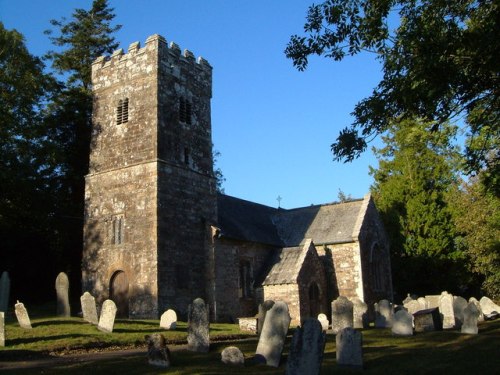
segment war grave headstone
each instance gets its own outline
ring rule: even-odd
[[[389,328],[392,326],[393,314],[393,305],[387,300],[384,299],[375,304],[375,328]]]
[[[453,305],[453,296],[447,292],[443,292],[440,298],[439,303],[439,310],[442,317],[443,325],[443,329],[447,329],[454,328],[455,324],[455,319]]]
[[[335,335],[344,328],[349,327],[353,327],[353,304],[348,298],[343,296],[339,296],[336,300],[333,301],[331,305],[332,311],[332,330]]]
[[[256,352],[255,360],[260,363],[264,363],[269,366],[278,367],[279,365],[284,344],[291,320],[287,304],[281,301],[277,301],[267,313],[257,347]]]
[[[94,325],[98,325],[98,319],[97,310],[96,306],[95,299],[89,292],[85,292],[80,298],[81,305],[83,317],[84,320]]]
[[[485,296],[480,299],[480,306],[486,320],[490,319],[494,319],[500,315],[500,306],[496,305],[492,300]]]
[[[258,335],[260,335],[264,324],[266,315],[269,310],[274,306],[275,302],[272,300],[267,300],[260,304],[259,303],[258,312],[257,327],[257,331]]]
[[[324,350],[325,345],[326,335],[322,328],[320,323],[317,319],[311,318],[307,318],[302,326],[297,328],[293,335],[286,366],[285,374],[290,375],[316,375],[320,373]]]
[[[329,322],[327,317],[325,314],[321,313],[320,313],[317,318],[321,325],[323,331],[327,331],[329,326]]]
[[[28,329],[32,329],[31,323],[30,320],[27,309],[25,308],[24,304],[18,301],[15,305],[15,314],[17,318],[19,325],[23,328]]]
[[[145,336],[145,340],[147,344],[148,348],[147,356],[149,364],[155,366],[165,368],[169,367],[171,364],[170,352],[166,344],[166,340],[164,336],[158,333],[153,333],[155,334]]]
[[[413,314],[413,320],[414,324],[415,332],[420,332],[435,331],[442,330],[442,321],[441,316],[438,307],[422,310],[421,310]]]
[[[1,311],[0,312],[0,347],[4,347],[5,345],[5,312]]]
[[[392,334],[400,336],[409,336],[413,335],[413,318],[411,314],[405,310],[399,310],[394,314],[392,328]]]
[[[114,325],[117,309],[116,305],[113,301],[108,299],[104,301],[101,310],[101,312],[97,328],[102,331],[110,333],[113,332]]]
[[[478,334],[478,324],[479,310],[476,305],[471,301],[463,311],[463,322],[461,328],[461,333],[468,334]]]
[[[234,346],[230,346],[225,348],[224,349],[221,353],[221,360],[224,364],[233,365],[244,365],[244,356],[240,349]]]
[[[368,313],[368,305],[358,297],[355,297],[350,300],[353,304],[353,328],[368,328],[369,324]]]
[[[455,319],[455,325],[458,329],[462,326],[464,318],[463,315],[463,310],[467,307],[468,303],[463,297],[458,296],[454,296],[453,301],[453,308]]]
[[[484,315],[481,308],[479,301],[476,298],[472,297],[469,299],[469,303],[474,303],[478,309],[479,313],[478,320],[478,322],[483,322],[484,320]]]
[[[362,335],[362,333],[352,328],[348,327],[340,331],[336,336],[336,358],[339,366],[347,366],[360,369],[363,367]]]
[[[160,321],[160,328],[162,328],[168,330],[175,330],[176,328],[177,319],[177,315],[175,311],[171,309],[167,309],[161,316]]]
[[[3,271],[2,274],[0,278],[0,311],[7,312],[8,310],[10,294],[10,279],[7,271]]]
[[[208,352],[210,343],[209,336],[209,321],[208,308],[203,299],[197,297],[188,308],[188,325],[187,329],[188,333],[187,340],[189,350],[197,352]]]
[[[69,281],[68,277],[64,272],[60,272],[57,277],[55,282],[55,286],[57,298],[57,316],[70,317],[70,313],[69,294]]]

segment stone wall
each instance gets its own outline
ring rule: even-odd
[[[263,289],[264,289],[264,296],[265,300],[269,300],[280,301],[285,302],[288,306],[289,311],[291,319],[290,325],[293,327],[294,326],[300,325],[301,320],[300,309],[300,293],[298,284],[280,284],[276,285],[265,285]]]

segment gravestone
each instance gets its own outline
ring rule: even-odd
[[[463,311],[463,322],[461,328],[461,333],[468,334],[478,334],[478,324],[479,310],[476,305],[471,301]]]
[[[348,327],[340,331],[336,336],[336,354],[337,364],[340,366],[347,366],[360,369],[363,367],[362,338],[362,333],[352,328]]]
[[[329,322],[327,317],[325,314],[321,313],[320,313],[317,318],[321,325],[323,331],[327,331],[329,326]]]
[[[405,310],[399,310],[394,314],[392,328],[392,334],[400,336],[409,336],[413,335],[413,318],[411,314]]]
[[[10,279],[7,271],[3,271],[2,274],[0,278],[0,311],[7,312],[8,310],[10,294]]]
[[[258,335],[260,335],[262,330],[267,312],[274,306],[275,302],[272,300],[267,300],[260,304],[259,303],[258,312],[257,327],[257,331]]]
[[[443,329],[447,329],[454,328],[455,324],[455,319],[453,305],[453,296],[447,292],[443,292],[440,298],[439,303],[439,311],[443,318]]]
[[[482,311],[484,315],[491,315],[495,313],[500,314],[500,306],[496,305],[492,300],[485,296],[480,299],[480,306]]]
[[[353,327],[353,303],[347,298],[343,296],[339,296],[336,300],[333,301],[331,305],[332,311],[332,330],[335,335],[344,328],[349,327]]]
[[[410,294],[411,293],[408,293],[406,298],[402,301],[402,304],[405,305],[410,302],[414,300]]]
[[[208,308],[203,299],[197,297],[188,308],[188,325],[187,329],[188,333],[187,340],[189,350],[197,352],[209,352],[209,315]]]
[[[258,317],[254,316],[255,317],[241,317],[237,319],[238,321],[239,327],[241,331],[245,331],[254,333],[256,334],[257,333],[258,321]]]
[[[281,301],[277,301],[267,313],[257,347],[255,358],[257,362],[266,364],[269,366],[278,367],[281,359],[281,355],[291,319],[287,304]]]
[[[113,332],[114,325],[117,309],[116,305],[113,301],[108,299],[104,301],[101,310],[101,312],[97,328],[102,331],[110,333]]]
[[[419,309],[424,310],[428,308],[427,300],[423,297],[419,297],[417,300],[417,301],[420,305],[421,308]]]
[[[175,311],[171,309],[169,309],[163,313],[160,319],[160,328],[162,328],[168,330],[175,330],[176,328],[177,319],[177,315]]]
[[[413,300],[411,301],[405,305],[405,307],[409,313],[413,315],[415,313],[421,310],[425,310],[421,307],[421,304],[417,301]]]
[[[486,319],[484,319],[484,315],[483,313],[479,302],[476,298],[472,297],[469,299],[469,303],[474,303],[478,309],[479,313],[478,320],[478,322],[482,322]]]
[[[368,305],[363,301],[357,297],[355,297],[350,300],[353,304],[353,328],[368,328],[369,324],[368,313]]]
[[[0,312],[0,347],[4,347],[5,345],[5,312],[1,311]]]
[[[221,360],[224,364],[235,365],[239,365],[243,366],[244,364],[244,356],[240,349],[234,346],[224,348],[221,354]]]
[[[393,314],[393,307],[391,303],[387,300],[384,299],[375,304],[375,328],[389,328],[392,326]]]
[[[15,314],[17,318],[19,325],[23,328],[28,329],[32,329],[32,328],[29,316],[27,310],[24,305],[24,304],[18,301],[15,305]]]
[[[96,306],[95,299],[89,292],[85,292],[80,299],[83,317],[84,320],[92,324],[97,325],[98,323],[98,319],[97,310]]]
[[[68,294],[69,290],[69,281],[68,277],[64,272],[60,272],[56,279],[55,286],[57,298],[57,316],[70,317],[70,311],[69,296]]]
[[[463,310],[467,307],[468,304],[466,300],[462,297],[458,296],[454,296],[453,301],[453,308],[455,319],[455,325],[458,329],[462,326],[464,318],[463,314]]]
[[[435,331],[442,330],[442,322],[440,313],[438,307],[432,308],[419,311],[413,314],[413,320],[414,324],[415,332],[420,332]]]
[[[326,336],[319,321],[313,318],[307,318],[304,322],[303,326],[296,329],[293,336],[287,361],[285,373],[288,375],[316,375],[320,373],[321,366],[322,362]]]
[[[166,344],[166,340],[163,335],[158,333],[153,333],[155,334],[145,336],[145,340],[147,344],[148,348],[147,356],[149,364],[159,367],[166,368],[171,365],[170,352]]]
[[[425,297],[427,308],[435,308],[439,307],[439,300],[441,296],[442,295],[426,295]]]

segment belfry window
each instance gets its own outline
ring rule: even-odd
[[[129,104],[129,100],[130,99],[126,98],[125,99],[119,100],[117,108],[116,117],[116,121],[118,125],[120,124],[127,123],[129,115],[128,110]]]
[[[117,215],[113,217],[112,224],[113,236],[112,240],[113,244],[118,245],[123,243],[124,239],[124,216],[122,215]]]
[[[239,282],[240,290],[240,297],[246,298],[251,297],[252,293],[252,274],[251,265],[249,261],[242,261],[240,264],[240,278]]]
[[[191,107],[191,103],[186,99],[184,97],[180,97],[179,100],[179,121],[187,124],[191,124],[192,111]]]

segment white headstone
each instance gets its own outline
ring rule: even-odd
[[[400,336],[409,336],[413,335],[413,318],[411,314],[405,310],[399,310],[394,314],[392,328],[392,334]]]
[[[60,272],[56,279],[55,286],[57,298],[57,316],[70,317],[69,290],[69,281],[68,277],[64,272]]]
[[[2,274],[0,278],[0,311],[7,312],[8,310],[10,294],[10,279],[7,271],[3,271]]]
[[[455,319],[455,325],[458,329],[462,326],[464,317],[463,316],[463,312],[466,307],[467,307],[468,303],[463,297],[458,296],[454,296],[453,301],[453,307]]]
[[[332,309],[332,330],[335,335],[341,330],[347,327],[353,327],[353,303],[347,298],[343,296],[339,296],[331,305]]]
[[[483,314],[488,315],[492,314],[496,312],[496,313],[500,314],[500,306],[496,305],[492,300],[487,297],[482,297],[479,302],[480,302],[481,309],[483,313]]]
[[[478,334],[478,324],[479,310],[476,305],[471,301],[463,311],[463,322],[461,328],[461,333],[468,334]]]
[[[420,297],[417,299],[417,303],[418,302],[420,306],[420,310],[424,310],[428,308],[428,304],[426,299],[424,297]]]
[[[455,324],[455,319],[453,305],[453,296],[444,291],[441,295],[439,302],[439,311],[443,318],[443,329],[447,329],[454,328]]]
[[[329,326],[329,322],[327,317],[325,314],[321,313],[320,313],[317,318],[321,325],[323,331],[327,331]]]
[[[29,316],[24,304],[18,301],[15,305],[15,312],[19,325],[23,328],[28,329],[32,329],[32,328]]]
[[[413,300],[404,305],[404,306],[410,314],[413,314],[421,310],[425,310],[421,307],[421,304],[417,301]]]
[[[347,366],[357,368],[363,368],[362,336],[362,333],[352,328],[348,327],[340,331],[336,336],[336,358],[339,366]]]
[[[117,309],[116,305],[113,300],[105,300],[102,306],[101,311],[99,322],[97,328],[102,331],[110,333],[113,332],[114,325]]]
[[[188,308],[188,326],[187,330],[188,332],[187,341],[189,350],[197,352],[209,352],[209,315],[208,308],[203,299],[197,297]]]
[[[392,326],[393,314],[393,305],[387,300],[384,299],[375,304],[375,328],[389,328]]]
[[[263,327],[256,350],[256,360],[266,364],[269,366],[278,367],[281,359],[281,355],[291,319],[287,304],[281,301],[277,301],[269,311],[267,312]]]
[[[175,330],[176,328],[177,319],[177,315],[175,311],[171,309],[169,309],[163,313],[160,319],[160,328],[162,328],[168,330]]]
[[[2,311],[0,311],[0,347],[4,347],[5,345],[5,313]]]
[[[98,323],[98,319],[97,310],[96,306],[95,299],[89,292],[85,292],[80,298],[83,317],[84,320],[92,324],[97,325]]]

